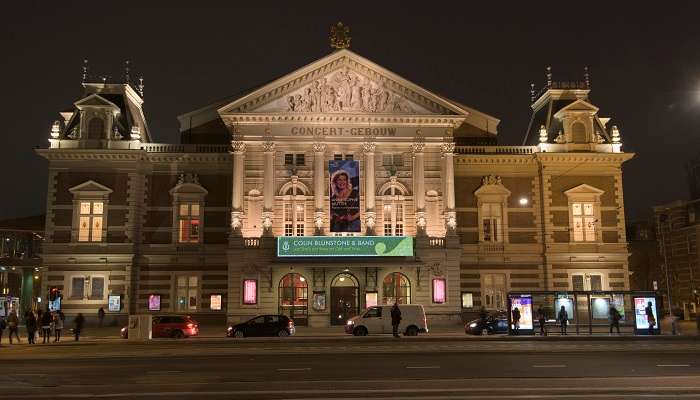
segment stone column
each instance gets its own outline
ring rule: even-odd
[[[375,185],[376,181],[375,172],[375,153],[374,153],[376,146],[374,142],[368,141],[363,144],[364,160],[365,165],[364,169],[365,181],[365,217],[366,235],[370,236],[375,235],[375,223],[376,219],[375,202]]]
[[[443,157],[445,164],[445,199],[444,197],[445,207],[446,227],[448,235],[456,235],[456,223],[455,200],[454,177],[454,153],[455,145],[453,142],[443,143],[442,149]]]
[[[244,174],[244,165],[246,145],[237,131],[234,131],[234,136],[232,140],[233,162],[232,206],[231,225],[232,231],[232,235],[237,236],[242,236],[243,198]]]
[[[411,150],[413,154],[413,187],[415,203],[417,234],[418,236],[422,236],[426,235],[426,228],[427,224],[426,220],[425,203],[425,185],[424,172],[425,168],[424,159],[424,148],[425,144],[420,129],[418,129]]]
[[[274,201],[274,191],[275,187],[274,176],[274,151],[275,143],[269,138],[263,143],[264,159],[264,163],[263,206],[262,220],[263,232],[263,236],[272,236],[272,228]]]
[[[325,150],[326,146],[324,143],[316,142],[313,143],[314,159],[314,173],[313,177],[314,193],[314,219],[315,235],[323,235],[324,217],[324,212],[325,206],[324,202],[325,186],[325,170],[324,166],[325,158]]]

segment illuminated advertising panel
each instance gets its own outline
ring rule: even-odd
[[[352,160],[330,160],[328,169],[330,178],[330,232],[361,232],[360,209],[360,191],[359,162]]]
[[[279,236],[277,240],[277,257],[378,257],[413,256],[413,237],[403,236],[357,236],[335,237],[330,236],[296,237]]]
[[[568,321],[573,321],[575,316],[573,305],[573,300],[565,294],[560,294],[555,301],[555,306],[554,310],[555,312],[555,316],[558,321],[558,316],[562,306],[563,306],[567,314]]]
[[[245,279],[243,285],[243,304],[254,305],[252,304],[257,304],[257,280],[251,279]]]
[[[109,295],[108,298],[108,311],[113,312],[117,312],[121,311],[121,296],[119,295]]]
[[[161,296],[158,294],[150,294],[148,300],[148,305],[149,311],[160,311],[161,309]]]
[[[441,278],[433,279],[433,303],[442,304],[446,302],[446,283],[445,279]]]
[[[211,294],[210,297],[210,309],[216,311],[220,311],[222,308],[222,295],[220,294]]]
[[[366,292],[366,308],[375,307],[378,303],[378,292],[374,291],[376,292]]]
[[[526,331],[529,330],[533,330],[533,321],[532,298],[530,295],[520,295],[516,296],[511,296],[511,306],[510,310],[512,319],[513,309],[518,308],[520,313],[519,328]]]
[[[635,315],[635,328],[640,331],[644,330],[648,331],[650,324],[648,320],[647,313],[647,307],[651,307],[652,314],[654,318],[654,329],[657,330],[659,329],[659,321],[657,313],[656,301],[656,297],[634,297]]]

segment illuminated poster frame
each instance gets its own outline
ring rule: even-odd
[[[516,306],[520,312],[519,334],[526,335],[534,335],[533,314],[533,299],[531,294],[509,294],[508,299],[508,310],[509,332],[512,334],[513,323],[512,318],[512,312]]]
[[[149,311],[161,311],[161,295],[159,294],[150,294],[148,298],[148,307]]]
[[[361,232],[360,205],[360,185],[359,162],[354,160],[330,160],[328,165],[329,177],[330,223],[330,232]]]
[[[109,295],[108,298],[108,311],[113,312],[117,312],[121,311],[121,295]]]
[[[658,308],[659,304],[658,298],[654,296],[633,296],[635,324],[634,329],[636,335],[649,335],[649,323],[648,325],[645,309],[650,301],[652,304],[652,312],[655,318],[655,324],[651,334],[660,334],[660,325],[659,312]]]

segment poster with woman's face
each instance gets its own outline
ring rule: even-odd
[[[359,167],[359,162],[352,160],[330,160],[329,165],[330,187],[329,193],[330,195],[330,214],[331,232],[361,232],[360,206]]]

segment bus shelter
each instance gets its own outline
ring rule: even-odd
[[[660,334],[660,308],[662,297],[656,292],[646,291],[520,291],[518,292],[509,292],[507,298],[509,334],[514,334],[513,311],[517,308],[520,314],[518,334],[523,335],[533,335],[540,330],[537,316],[539,308],[544,312],[546,321],[545,328],[548,333],[559,334],[560,330],[560,325],[557,320],[559,312],[563,306],[568,318],[567,334],[580,334],[609,333],[611,318],[611,311],[613,307],[617,310],[621,317],[619,321],[620,331],[637,335]],[[650,304],[655,318],[655,324],[650,331],[646,313],[646,309]]]

